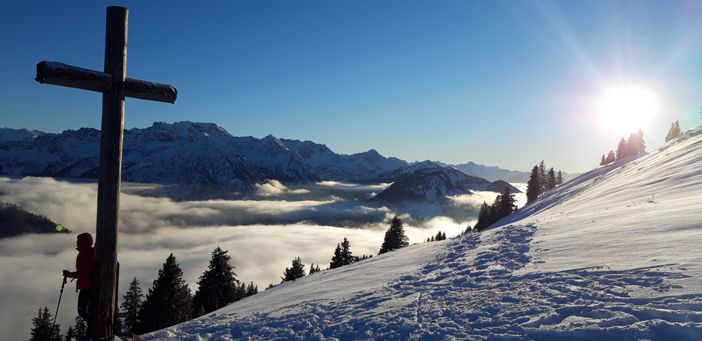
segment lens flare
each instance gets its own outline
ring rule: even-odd
[[[640,128],[643,129],[647,128],[653,118],[659,112],[659,102],[657,96],[651,91],[641,87],[631,86],[620,86],[611,88],[604,92],[599,101],[597,111],[600,121],[606,129],[618,135],[626,135]]]

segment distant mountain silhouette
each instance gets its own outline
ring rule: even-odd
[[[15,205],[0,202],[0,238],[10,237],[30,233],[67,233],[71,232],[67,228],[57,229],[57,224],[49,219],[43,216],[29,212]]]

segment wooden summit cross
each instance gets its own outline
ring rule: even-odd
[[[58,85],[100,92],[103,93],[100,154],[100,173],[99,177],[95,253],[96,253],[97,277],[96,309],[94,315],[95,331],[92,337],[96,339],[111,337],[113,333],[113,324],[116,305],[117,236],[120,184],[122,159],[125,96],[130,97],[171,103],[175,103],[177,92],[174,86],[139,80],[126,77],[127,28],[128,12],[126,8],[111,6],[107,8],[106,23],[106,34],[104,64],[104,72],[89,70],[60,63],[43,61],[37,64],[36,82]]]

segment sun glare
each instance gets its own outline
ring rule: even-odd
[[[659,105],[657,96],[652,92],[644,88],[632,86],[621,86],[608,89],[600,98],[598,102],[598,115],[602,123],[607,130],[618,135],[626,135],[640,128],[645,129],[659,110]]]

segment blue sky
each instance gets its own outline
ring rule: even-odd
[[[547,164],[568,171],[585,171],[597,165],[601,154],[613,148],[623,132],[606,130],[593,116],[593,104],[607,87],[623,82],[643,85],[657,95],[661,108],[645,132],[649,147],[660,145],[670,123],[677,118],[685,130],[699,124],[702,97],[702,3],[696,1],[560,1],[240,1],[210,2],[204,5],[187,2],[111,2],[130,9],[127,73],[131,77],[175,84],[180,92],[175,105],[127,99],[125,127],[147,127],[155,121],[175,122],[185,120],[217,123],[234,135],[275,136],[321,142],[340,153],[354,153],[374,148],[383,154],[412,161],[430,159],[453,163],[472,161],[525,171],[543,158]],[[94,92],[38,84],[33,79],[37,61],[51,60],[99,70],[103,69],[105,2],[8,3],[0,15],[0,36],[4,45],[0,52],[4,72],[0,80],[0,126],[54,131],[100,126],[101,96]]]

